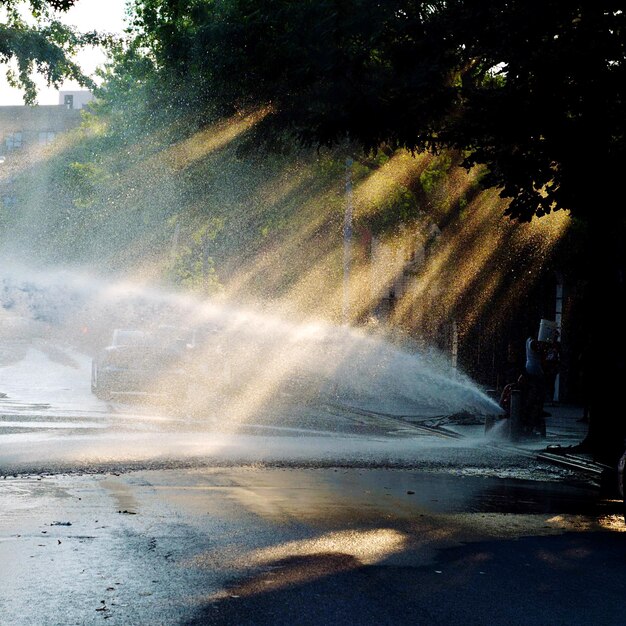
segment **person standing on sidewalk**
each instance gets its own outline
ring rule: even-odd
[[[554,401],[556,378],[559,372],[561,359],[561,352],[559,338],[559,331],[555,329],[552,334],[550,341],[546,345],[544,352],[543,366],[546,389],[546,394],[545,399],[549,404]]]
[[[526,360],[525,369],[526,373],[525,398],[524,404],[525,410],[525,425],[527,434],[532,435],[537,429],[543,438],[546,432],[545,419],[543,415],[543,408],[546,390],[545,379],[545,374],[542,363],[543,363],[544,350],[541,342],[529,336],[526,342]]]

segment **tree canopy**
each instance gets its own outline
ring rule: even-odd
[[[180,2],[173,0],[139,0],[135,26],[159,67],[166,73],[174,71],[181,81],[192,81],[200,97],[227,112],[267,105],[271,112],[257,130],[257,140],[269,141],[286,132],[307,145],[331,145],[349,138],[371,152],[384,145],[412,150],[455,148],[465,151],[465,166],[486,165],[485,186],[500,188],[503,196],[512,199],[507,212],[522,220],[563,208],[585,216],[610,179],[619,180],[624,164],[624,129],[626,117],[626,16],[618,0],[475,1],[359,0],[239,0]]]
[[[81,46],[100,43],[103,39],[95,33],[78,33],[57,19],[59,13],[68,10],[77,0],[0,0],[0,63],[12,65],[7,70],[7,77],[10,85],[24,90],[24,101],[28,104],[32,104],[36,101],[37,89],[32,77],[34,72],[42,74],[49,85],[57,87],[66,79],[72,79],[86,86],[93,86],[92,81],[84,75],[79,66],[72,60],[72,56]]]

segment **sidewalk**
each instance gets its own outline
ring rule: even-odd
[[[543,450],[550,445],[572,446],[581,442],[587,434],[588,424],[580,421],[583,415],[583,407],[576,405],[559,404],[545,405],[544,410],[551,415],[546,418],[546,438],[528,439],[515,442],[518,446],[537,451]]]
[[[516,441],[507,440],[517,447],[526,449],[530,451],[543,451],[550,445],[572,446],[581,442],[587,434],[588,424],[580,421],[583,415],[583,407],[576,405],[556,404],[552,406],[546,405],[543,409],[551,415],[546,417],[546,437],[523,438]],[[466,437],[478,438],[486,434],[483,419],[478,419],[465,421],[462,414],[440,423],[443,427]],[[502,434],[502,442],[507,441],[504,428]]]
[[[582,442],[588,433],[588,423],[581,421],[584,412],[583,407],[576,405],[554,404],[544,406],[544,410],[551,415],[546,416],[546,437],[521,438],[515,441],[508,441],[508,445],[527,454],[535,455],[537,460],[557,465],[585,473],[598,485],[602,484],[607,474],[612,468],[594,461],[592,455],[578,452],[569,452],[568,448]],[[551,450],[551,446],[557,448]]]
[[[497,445],[509,447],[527,455],[533,456],[542,461],[585,471],[597,476],[601,474],[606,467],[594,462],[591,454],[571,453],[566,449],[582,442],[587,435],[588,423],[581,421],[584,411],[580,405],[560,404],[544,405],[544,410],[549,414],[546,418],[546,437],[534,436],[512,440],[508,438],[508,420],[496,422],[492,430],[486,432],[482,420],[464,421],[461,416],[453,416],[452,421],[441,423],[441,427],[449,431],[456,432],[461,436],[475,439],[483,437]],[[561,447],[563,450],[550,450],[548,446]]]

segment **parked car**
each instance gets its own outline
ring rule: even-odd
[[[91,390],[100,399],[110,399],[117,395],[140,394],[162,396],[173,399],[185,398],[187,392],[188,346],[183,332],[177,333],[171,328],[148,332],[131,329],[115,329],[110,345],[101,350],[92,361]]]

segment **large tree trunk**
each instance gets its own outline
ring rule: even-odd
[[[605,214],[604,219],[590,217],[588,224],[587,266],[588,270],[587,289],[584,300],[585,316],[585,328],[587,344],[583,356],[584,383],[589,391],[588,400],[590,425],[587,437],[580,445],[580,450],[591,452],[596,460],[613,466],[624,449],[626,434],[625,398],[622,394],[626,391],[626,361],[625,248],[624,223],[620,218],[612,220]]]

